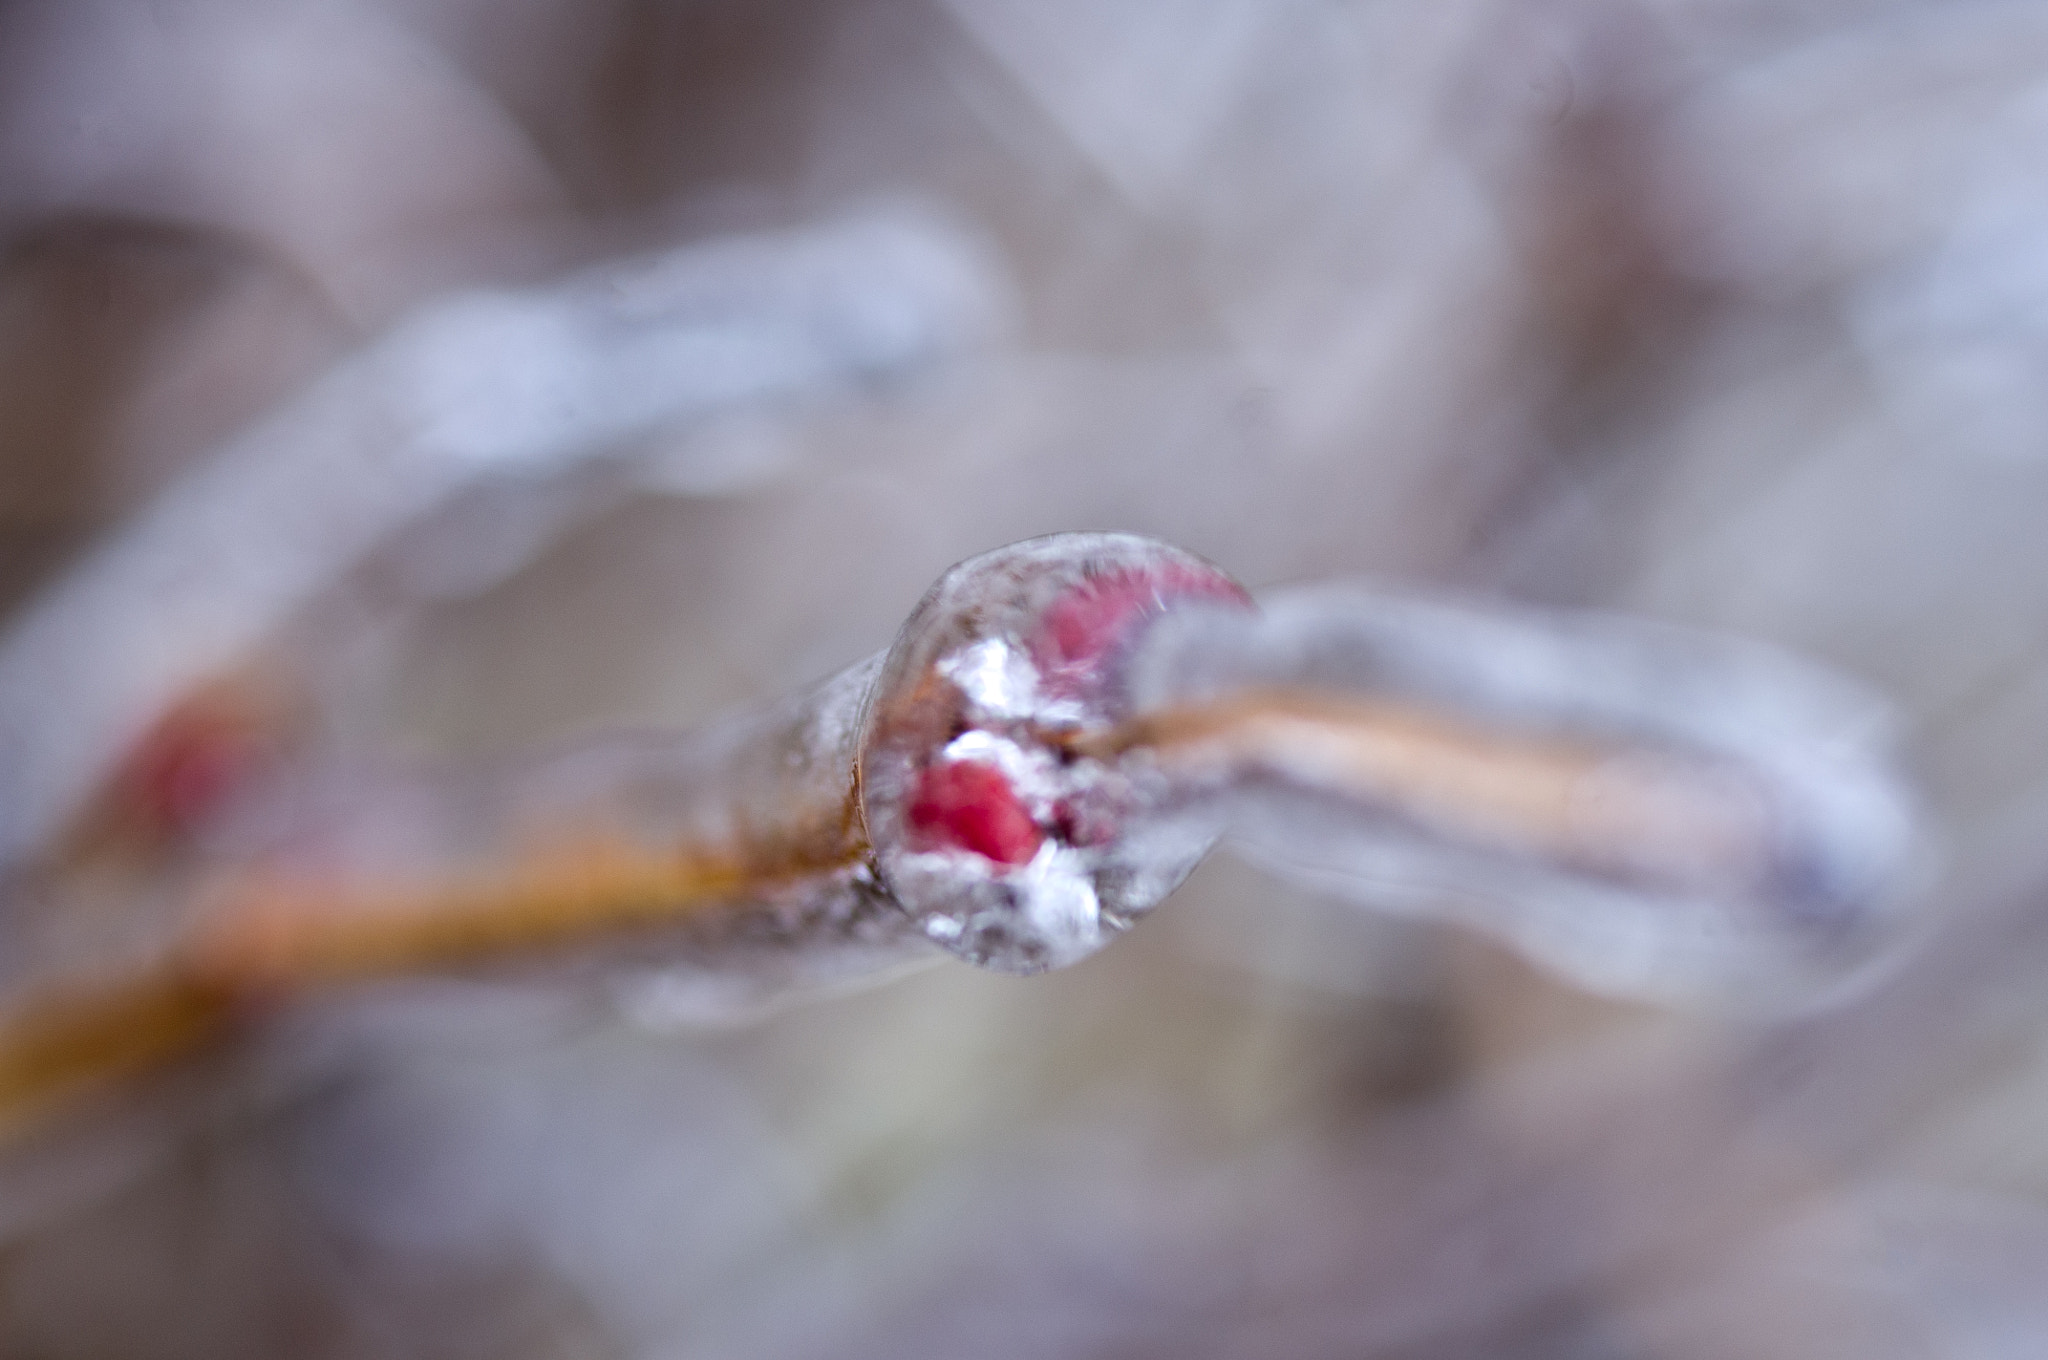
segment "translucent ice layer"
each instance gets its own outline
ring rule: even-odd
[[[1002,291],[976,244],[940,219],[889,210],[798,231],[702,243],[640,260],[612,263],[549,287],[462,293],[430,304],[338,366],[179,481],[0,635],[0,865],[41,845],[152,723],[197,686],[244,662],[278,628],[399,532],[483,487],[537,484],[624,452],[657,430],[743,405],[816,393],[905,370],[959,349],[997,325]],[[414,577],[462,578],[511,569],[512,535],[489,533],[438,543]],[[672,457],[660,474],[669,484],[691,482]]]
[[[1178,885],[1210,846],[1218,829],[1210,812],[1140,754],[1083,752],[1074,739],[1115,723],[1131,711],[1124,670],[1150,628],[1177,607],[1244,610],[1250,602],[1241,588],[1206,561],[1130,534],[1068,534],[1021,543],[965,562],[945,575],[916,610],[886,661],[871,709],[862,760],[862,808],[881,879],[930,939],[970,960],[1005,972],[1031,972],[1070,963],[1097,950]]]
[[[1810,997],[1882,942],[1914,840],[1906,799],[1883,760],[1876,709],[1847,686],[1750,645],[1614,618],[1524,613],[1336,587],[1275,594],[1264,613],[1218,568],[1167,545],[1125,534],[1067,534],[1015,544],[956,565],[919,604],[889,650],[799,694],[693,733],[612,737],[526,763],[403,777],[308,771],[263,835],[150,890],[157,912],[41,911],[56,926],[127,919],[134,947],[14,937],[0,954],[14,1005],[0,1015],[0,1121],[79,1082],[154,1064],[306,990],[366,979],[477,968],[597,975],[617,985],[635,1012],[698,1018],[802,986],[873,974],[940,949],[1001,972],[1029,973],[1070,964],[1103,947],[1175,888],[1227,827],[1261,863],[1374,908],[1430,915],[1483,928],[1587,986],[1646,996]]]
[[[1485,929],[1590,988],[1640,996],[1800,994],[1852,967],[1882,941],[1916,844],[1910,802],[1888,759],[1882,707],[1847,683],[1762,646],[1621,617],[1524,611],[1328,585],[1271,594],[1260,616],[1188,610],[1154,628],[1130,673],[1140,717],[1124,739],[1149,745],[1164,768],[1190,788],[1205,784],[1227,812],[1234,843],[1270,869],[1376,908],[1439,916]]]

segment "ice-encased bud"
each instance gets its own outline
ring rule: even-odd
[[[945,573],[912,614],[885,660],[866,714],[860,767],[861,807],[878,872],[889,891],[930,939],[969,961],[1004,972],[1029,973],[1068,964],[1095,952],[1178,885],[1213,843],[1217,828],[1207,803],[1185,798],[1142,751],[1104,758],[1075,751],[1074,737],[1108,728],[1129,713],[1124,667],[1152,623],[1172,610],[1251,608],[1245,591],[1213,565],[1170,546],[1133,535],[1087,533],[1036,538],[973,558]]]

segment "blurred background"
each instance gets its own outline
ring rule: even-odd
[[[1209,0],[14,0],[0,9],[0,594],[0,741],[17,851],[169,692],[231,664],[304,677],[294,720],[314,746],[461,761],[624,726],[678,727],[824,675],[885,644],[929,580],[955,559],[1036,532],[1128,528],[1199,551],[1254,586],[1350,574],[1712,625],[1791,646],[1861,679],[1892,701],[1940,849],[1911,955],[1854,994],[1798,1018],[1694,1017],[1588,998],[1477,939],[1315,899],[1219,855],[1128,939],[1068,972],[1020,981],[947,964],[884,987],[707,1030],[648,1005],[602,1015],[490,983],[386,987],[300,1016],[292,1080],[259,1053],[225,1060],[189,1099],[146,1105],[0,1175],[0,1354],[29,1357],[1895,1357],[2018,1360],[2048,1349],[2048,9],[1990,0]]]

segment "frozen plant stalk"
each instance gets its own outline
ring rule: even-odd
[[[860,972],[940,948],[1013,974],[1066,965],[1094,952],[1171,892],[1227,827],[1270,863],[1376,906],[1428,911],[1491,929],[1584,981],[1638,991],[1756,991],[1810,983],[1862,955],[1908,838],[1902,798],[1866,739],[1837,728],[1844,695],[1803,669],[1726,643],[1609,620],[1542,620],[1345,592],[1281,596],[1266,616],[1215,566],[1129,534],[1071,534],[1019,543],[955,566],[919,604],[890,650],[785,703],[688,736],[608,740],[512,770],[430,780],[308,783],[285,832],[167,893],[170,922],[131,966],[61,981],[42,975],[0,1031],[0,1112],[24,1109],[89,1080],[153,1063],[272,1003],[322,983],[539,958],[760,988]]]
[[[1846,681],[1762,645],[1619,616],[1521,611],[1339,584],[1271,592],[1258,616],[1185,613],[1154,631],[1129,683],[1143,717],[1108,743],[1147,746],[1188,792],[1205,787],[1227,805],[1233,844],[1275,872],[1375,908],[1456,920],[1501,937],[1585,987],[1637,997],[1777,1004],[1810,999],[1889,943],[1918,848],[1911,801],[1888,761],[1889,725],[1881,705]]]
[[[111,768],[176,703],[240,665],[403,533],[494,489],[556,487],[565,512],[575,501],[559,485],[603,465],[630,462],[652,434],[723,412],[824,394],[916,370],[966,348],[996,328],[1003,304],[995,271],[969,236],[930,214],[877,210],[800,230],[695,244],[643,259],[609,263],[541,288],[463,292],[430,302],[311,384],[186,475],[0,633],[0,868],[42,850]],[[520,533],[441,534],[416,573],[438,588],[511,569],[541,523]],[[684,467],[672,456],[658,475],[690,487],[717,486],[719,469]]]
[[[264,839],[164,890],[146,943],[109,968],[103,941],[45,944],[0,1035],[0,1111],[23,1108],[88,1080],[153,1064],[300,990],[354,979],[567,956],[613,973],[663,969],[720,997],[860,972],[930,951],[927,940],[1004,971],[1031,972],[1084,957],[1173,888],[1214,840],[1213,819],[1135,757],[1079,757],[1070,738],[1126,716],[1120,671],[1143,627],[1172,605],[1200,598],[1249,607],[1243,591],[1214,568],[1170,547],[1125,535],[1065,535],[986,554],[950,571],[908,620],[893,648],[784,703],[685,736],[612,738],[523,766],[418,779],[319,771],[252,819]],[[47,919],[105,915],[44,908]]]

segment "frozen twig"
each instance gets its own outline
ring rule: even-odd
[[[1342,590],[1281,593],[1262,616],[1241,587],[1201,559],[1128,534],[1075,534],[1028,541],[965,562],[939,580],[887,651],[788,701],[689,736],[609,739],[525,766],[432,781],[334,781],[304,793],[291,827],[262,853],[208,869],[171,896],[182,915],[160,950],[126,972],[40,985],[0,1027],[0,1112],[31,1108],[77,1084],[148,1064],[316,985],[539,958],[583,957],[615,971],[662,969],[772,989],[943,949],[1001,972],[1032,973],[1091,955],[1171,892],[1228,826],[1264,861],[1376,907],[1425,912],[1489,929],[1582,982],[1643,994],[1798,995],[1862,960],[1881,930],[1912,837],[1904,800],[1848,690],[1798,664],[1743,645],[1611,618],[1535,616]]]
[[[1891,765],[1885,709],[1849,682],[1759,644],[1618,616],[1537,612],[1332,584],[1269,594],[1258,618],[1193,612],[1161,625],[1134,670],[1145,718],[1119,740],[1146,742],[1181,779],[1210,783],[1228,806],[1234,844],[1275,871],[1374,907],[1455,919],[1495,933],[1588,988],[1642,997],[1807,997],[1885,940],[1919,850],[1912,806]]]
[[[0,865],[43,846],[144,731],[188,692],[245,661],[278,628],[394,536],[474,488],[496,482],[545,480],[626,452],[655,431],[736,407],[830,391],[921,366],[974,340],[994,325],[1001,298],[991,270],[967,238],[942,222],[901,210],[871,213],[800,231],[736,238],[597,268],[555,286],[461,294],[429,304],[268,416],[182,480],[35,603],[0,638]]]

